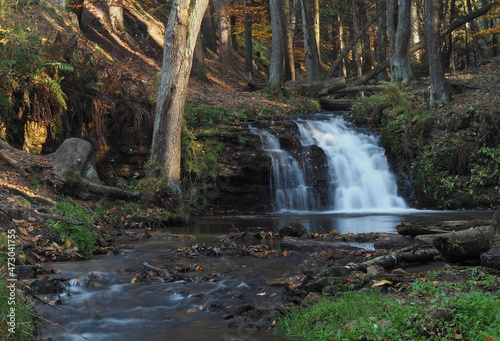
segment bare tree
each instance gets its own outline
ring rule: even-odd
[[[232,61],[233,57],[233,46],[231,32],[231,21],[229,11],[229,7],[228,0],[216,0],[215,7],[217,12],[218,20],[219,44],[219,61],[222,63],[227,63]]]
[[[441,45],[442,39],[439,33],[439,14],[437,10],[438,6],[438,0],[424,0],[424,12],[425,34],[427,45],[427,56],[428,60],[431,85],[430,94],[430,106],[445,104],[449,103],[451,99],[447,88],[441,54]]]
[[[283,83],[284,56],[285,50],[285,34],[284,30],[285,26],[284,21],[284,12],[282,0],[270,0],[271,25],[272,27],[272,49],[269,76],[269,86],[274,87]]]
[[[400,0],[398,5],[398,0],[387,0],[387,27],[390,44],[390,59],[391,81],[392,83],[396,83],[400,82],[405,83],[409,81],[412,77],[408,54],[411,30],[411,0]]]
[[[314,24],[314,0],[302,0],[302,19],[303,23],[304,43],[304,47],[306,51],[306,72],[308,81],[315,81],[320,75],[319,45],[317,45],[315,25]]]
[[[165,39],[162,70],[154,126],[152,148],[150,157],[152,166],[150,170],[150,176],[164,180],[169,189],[180,191],[181,139],[181,131],[184,107],[189,77],[192,65],[194,51],[203,16],[210,0],[174,0],[165,33]]]

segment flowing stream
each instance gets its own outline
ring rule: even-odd
[[[305,261],[301,258],[273,258],[263,259],[251,257],[211,257],[189,260],[181,259],[176,256],[176,249],[198,243],[213,245],[219,242],[220,236],[236,230],[243,231],[250,226],[272,229],[294,222],[300,222],[313,232],[327,232],[335,229],[342,233],[394,231],[396,225],[403,221],[436,221],[478,219],[492,219],[493,211],[480,212],[462,211],[435,212],[414,210],[405,213],[385,214],[358,214],[330,213],[286,215],[234,216],[202,218],[189,227],[170,229],[175,233],[196,235],[196,240],[170,240],[165,231],[158,231],[151,239],[119,242],[116,247],[121,251],[118,255],[100,256],[88,261],[51,263],[45,266],[54,269],[56,273],[49,276],[55,278],[71,278],[70,296],[63,296],[60,311],[43,304],[37,305],[42,317],[54,323],[47,323],[47,328],[42,330],[42,340],[64,341],[68,340],[81,341],[86,339],[94,341],[155,340],[252,341],[275,341],[284,340],[271,332],[260,331],[236,325],[228,328],[218,309],[247,303],[259,306],[279,301],[284,288],[268,285],[274,280],[297,274],[298,267]],[[207,271],[221,274],[220,280],[214,282],[130,283],[134,273],[126,270],[139,268],[144,261],[154,266],[191,262],[200,265]],[[268,245],[279,250],[279,245]],[[371,245],[358,245],[366,248]]]
[[[327,174],[326,185],[328,189],[326,209],[339,212],[384,212],[408,209],[405,200],[398,195],[395,178],[390,169],[384,150],[380,145],[378,136],[364,129],[360,129],[345,121],[342,117],[331,114],[319,114],[296,119],[299,130],[302,147],[317,146],[322,150],[326,157]],[[313,166],[307,158],[301,158],[281,148],[278,138],[266,130],[251,128],[252,132],[261,138],[262,147],[272,158],[272,174],[271,183],[274,206],[277,211],[298,211],[302,212],[324,210],[320,205],[319,194],[312,187],[313,179],[306,181],[310,176]]]

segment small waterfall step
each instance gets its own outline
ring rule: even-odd
[[[329,210],[342,212],[363,211],[388,211],[408,208],[404,199],[399,196],[394,174],[391,172],[384,150],[381,146],[378,135],[357,127],[347,122],[340,116],[320,114],[304,118],[295,119],[303,151],[312,146],[320,147],[325,156],[327,172],[325,183],[327,198],[322,198],[318,190],[313,188],[314,180],[305,181],[311,174],[311,170],[322,166],[311,164],[311,159],[303,156],[299,158],[281,148],[277,137],[265,130],[250,127],[251,132],[260,137],[263,150],[269,154],[272,160],[272,168],[271,183],[274,207],[276,211],[312,211]]]

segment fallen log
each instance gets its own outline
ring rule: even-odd
[[[435,257],[439,255],[439,251],[432,249],[424,249],[416,251],[408,252],[394,252],[388,255],[381,256],[361,263],[350,263],[346,266],[352,270],[357,271],[361,271],[366,272],[368,267],[377,265],[382,267],[385,269],[391,269],[401,265],[403,263],[423,263],[428,262],[434,260]]]
[[[372,85],[356,86],[352,86],[344,88],[339,90],[334,93],[335,96],[339,95],[343,95],[361,92],[368,91],[380,91],[386,88],[386,85],[381,84],[383,85]]]
[[[337,110],[350,110],[353,105],[358,103],[359,105],[360,101],[354,100],[341,100],[333,99],[325,97],[320,97],[319,100],[320,104],[323,109],[336,111]]]
[[[291,89],[297,91],[302,95],[316,98],[328,95],[337,91],[345,87],[346,83],[345,77],[337,77],[339,78],[328,79],[321,81],[310,82],[292,81],[288,81],[284,84],[285,88]]]
[[[308,252],[323,250],[353,251],[365,251],[361,248],[343,244],[330,242],[318,241],[307,239],[295,238],[297,237],[284,236],[281,241],[281,249],[289,251],[310,251]]]
[[[404,222],[396,226],[397,232],[401,235],[411,236],[415,236],[429,234],[437,234],[465,230],[470,228],[479,226],[484,227],[490,224],[489,220],[482,219],[478,220],[462,221],[455,221],[433,222]]]

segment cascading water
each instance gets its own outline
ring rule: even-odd
[[[397,209],[404,209],[408,207],[404,199],[398,196],[395,178],[390,170],[384,149],[379,145],[379,140],[377,136],[357,128],[338,116],[323,115],[305,119],[296,119],[299,128],[301,143],[304,148],[311,146],[317,146],[322,149],[326,157],[327,171],[327,177],[326,181],[327,191],[326,205],[320,205],[321,199],[317,191],[313,190],[311,181],[305,181],[306,175],[313,166],[305,158],[301,159],[303,166],[288,152],[281,149],[277,138],[268,132],[260,129],[251,128],[252,132],[260,136],[263,148],[271,156],[273,164],[272,179],[271,179],[275,209],[279,211],[301,211],[330,210],[345,212],[356,211],[389,211]]]
[[[271,157],[272,161],[272,174],[271,185],[273,196],[273,203],[277,209],[283,209],[303,211],[314,210],[316,206],[314,202],[314,198],[309,187],[305,185],[304,173],[300,166],[298,161],[288,152],[281,149],[278,138],[266,131],[249,126],[251,132],[259,136],[261,140],[263,150],[267,152]]]

